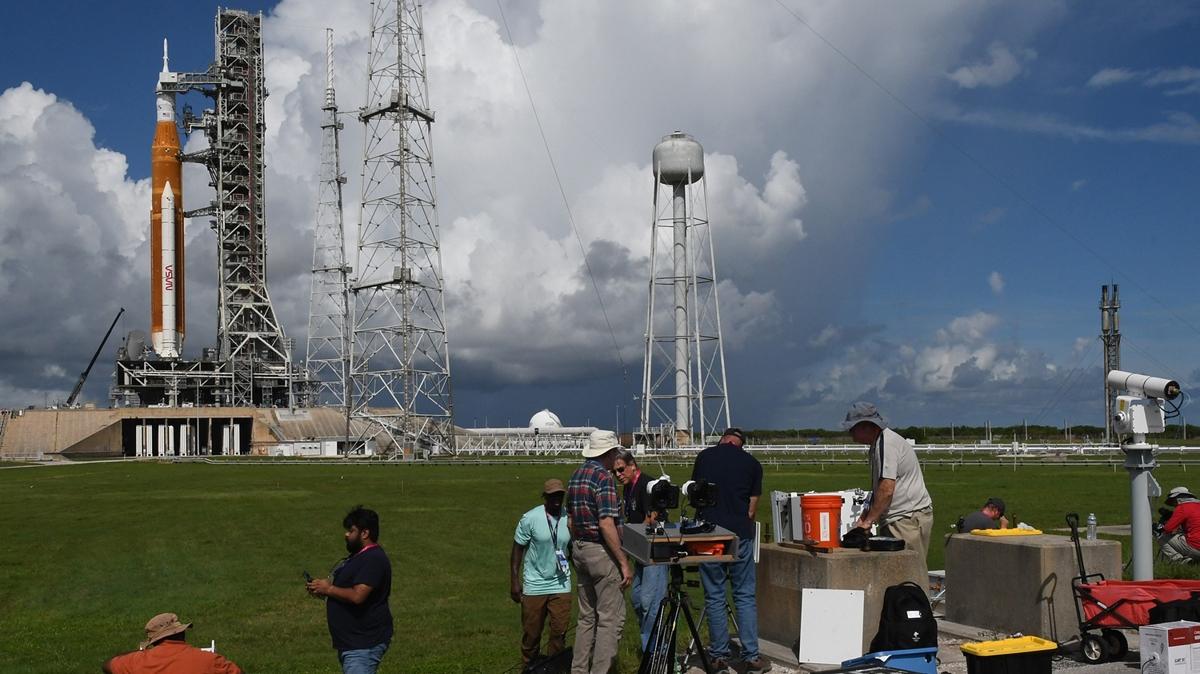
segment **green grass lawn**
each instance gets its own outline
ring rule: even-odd
[[[193,622],[192,643],[216,640],[219,650],[251,672],[337,672],[325,625],[323,605],[303,593],[302,570],[321,576],[344,554],[341,517],[358,502],[381,512],[381,542],[394,562],[392,605],[397,633],[381,672],[503,672],[518,660],[519,610],[508,597],[507,565],[513,527],[523,511],[537,503],[544,478],[569,476],[572,466],[95,464],[0,471],[0,672],[95,672],[109,655],[135,647],[147,618],[167,610]],[[942,568],[941,533],[990,495],[1002,496],[1020,519],[1048,531],[1062,526],[1066,511],[1095,512],[1102,525],[1128,522],[1128,479],[1124,470],[1099,467],[929,467],[924,472],[935,502],[935,542],[930,551],[929,568]],[[849,488],[867,483],[867,467],[843,466],[766,466],[764,491]],[[623,640],[622,671],[636,671],[636,637],[632,615]],[[1165,488],[1190,481],[1182,467],[1164,467],[1155,473]],[[679,479],[690,471],[683,465],[667,467]],[[769,512],[764,502],[759,514],[769,532]]]

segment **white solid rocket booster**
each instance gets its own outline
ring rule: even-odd
[[[175,197],[171,182],[167,181],[164,186],[161,198],[161,282],[162,330],[160,356],[166,358],[179,358],[179,352],[176,325],[176,296],[177,284],[175,263],[176,259],[175,224]]]

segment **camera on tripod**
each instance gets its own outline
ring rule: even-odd
[[[658,514],[653,523],[643,524],[625,524],[621,544],[627,554],[644,564],[696,564],[711,561],[729,562],[734,560],[737,552],[737,535],[697,516],[690,518],[682,510],[679,523],[671,522],[670,511],[680,507],[681,496],[686,497],[688,504],[697,511],[715,506],[718,500],[719,490],[716,484],[703,480],[689,480],[682,487],[672,484],[669,476],[665,475],[648,483],[646,487],[647,509]]]

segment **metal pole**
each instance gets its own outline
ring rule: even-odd
[[[1133,442],[1122,446],[1126,456],[1125,467],[1130,474],[1131,486],[1130,497],[1132,562],[1133,560],[1132,579],[1136,581],[1153,579],[1152,521],[1149,494],[1150,473],[1157,465],[1154,456],[1154,447],[1145,442],[1146,438],[1145,433],[1134,433]]]
[[[673,266],[674,288],[675,386],[676,409],[675,420],[676,433],[690,430],[689,408],[690,394],[688,384],[689,364],[688,341],[688,315],[687,298],[688,288],[686,186],[680,182],[673,186]]]

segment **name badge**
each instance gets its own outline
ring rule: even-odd
[[[563,574],[569,574],[569,563],[565,554],[562,550],[558,549],[555,553],[560,572]]]

